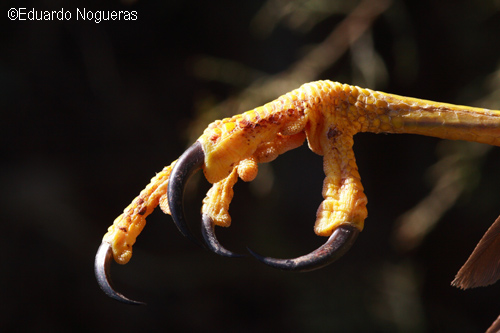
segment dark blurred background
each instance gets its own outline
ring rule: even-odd
[[[311,80],[327,79],[419,98],[500,109],[500,2],[496,0],[391,0],[357,1],[336,0],[198,1],[137,0],[79,1],[71,0],[15,1],[1,3],[0,55],[1,147],[1,221],[0,327],[2,331],[17,330],[44,331],[183,331],[482,332],[500,313],[500,284],[462,292],[449,284],[488,227],[500,213],[500,149],[481,145],[408,135],[359,134],[355,138],[356,155],[368,200],[369,217],[356,244],[344,258],[324,269],[308,273],[280,272],[249,259],[226,259],[200,249],[180,235],[169,217],[158,211],[153,213],[134,247],[133,258],[127,266],[113,265],[114,284],[126,295],[147,302],[148,306],[128,306],[107,298],[98,287],[93,274],[93,258],[107,228],[157,172],[177,158],[211,121],[258,106]],[[247,247],[275,257],[292,257],[310,252],[326,239],[313,235],[314,214],[321,200],[322,160],[304,146],[261,168],[259,177],[252,184],[237,183],[232,208],[233,226],[216,230],[222,243],[234,251],[245,252]],[[72,13],[71,20],[11,21],[6,14],[11,7],[41,10],[66,10]],[[91,10],[136,10],[136,21],[77,21],[76,8]],[[208,186],[200,177],[188,199],[191,225],[198,231],[199,209]]]

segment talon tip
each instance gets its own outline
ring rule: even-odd
[[[95,275],[99,285],[106,295],[114,299],[127,304],[136,305],[145,305],[146,303],[133,300],[126,297],[122,294],[116,291],[113,286],[110,276],[110,267],[112,259],[112,249],[110,244],[106,242],[102,242],[97,252],[95,259]]]
[[[226,249],[220,244],[215,234],[215,224],[212,218],[205,214],[202,214],[202,234],[207,246],[209,250],[219,255],[227,257],[236,258],[245,257],[245,255],[239,254]]]
[[[272,267],[282,270],[297,271],[303,272],[315,270],[326,266],[335,261],[345,254],[348,251],[355,241],[360,231],[356,227],[349,225],[341,225],[334,231],[325,244],[310,253],[300,257],[291,259],[279,259],[263,256],[248,248],[251,255],[261,262]]]

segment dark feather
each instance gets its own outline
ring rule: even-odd
[[[500,315],[491,326],[490,326],[486,332],[487,333],[496,333],[500,332]]]
[[[490,285],[496,282],[500,277],[500,216],[489,228],[480,241],[467,261],[459,271],[452,283],[452,285],[462,289],[466,289],[471,288]],[[496,325],[500,325],[500,321],[497,319]]]

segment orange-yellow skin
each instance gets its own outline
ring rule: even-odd
[[[466,140],[500,146],[500,111],[491,110],[440,103],[388,94],[329,81],[318,81],[307,84],[263,106],[234,117],[216,121],[209,126],[198,140],[202,145],[205,155],[203,170],[206,178],[213,185],[203,202],[202,212],[209,215],[218,226],[229,226],[231,221],[228,211],[233,194],[232,188],[239,177],[246,181],[252,181],[257,174],[257,164],[271,161],[279,155],[302,144],[306,137],[311,150],[324,157],[325,178],[322,192],[324,199],[318,210],[314,229],[317,235],[328,236],[341,224],[352,224],[362,231],[367,213],[367,199],[364,193],[353,151],[353,135],[359,132],[388,133],[410,133],[455,140]],[[127,263],[131,256],[132,246],[145,224],[145,219],[159,203],[165,214],[170,214],[166,192],[168,184],[168,177],[174,162],[153,178],[151,182],[114,222],[102,240],[111,243],[115,260],[122,264]]]

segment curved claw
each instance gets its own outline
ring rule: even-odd
[[[212,218],[205,214],[202,214],[202,234],[207,245],[210,250],[219,255],[227,257],[244,257],[244,255],[238,254],[228,250],[221,245],[218,240],[215,234],[215,224]]]
[[[167,191],[169,205],[172,217],[177,227],[182,234],[198,245],[202,246],[198,240],[194,237],[186,222],[184,211],[183,199],[185,187],[190,177],[196,173],[202,166],[204,162],[204,153],[200,142],[197,141],[181,155],[173,168],[169,178],[169,183]]]
[[[110,266],[112,259],[112,249],[110,244],[106,242],[102,242],[96,254],[94,267],[95,271],[95,275],[99,285],[102,290],[110,297],[121,302],[128,304],[137,305],[141,305],[145,304],[145,303],[132,300],[128,298],[114,290],[110,276]]]
[[[304,271],[309,271],[321,268],[333,262],[341,257],[348,251],[355,241],[360,231],[356,227],[349,225],[341,225],[334,231],[325,244],[307,255],[292,259],[278,259],[262,256],[249,249],[248,249],[253,256],[260,261],[272,267],[283,270]]]

